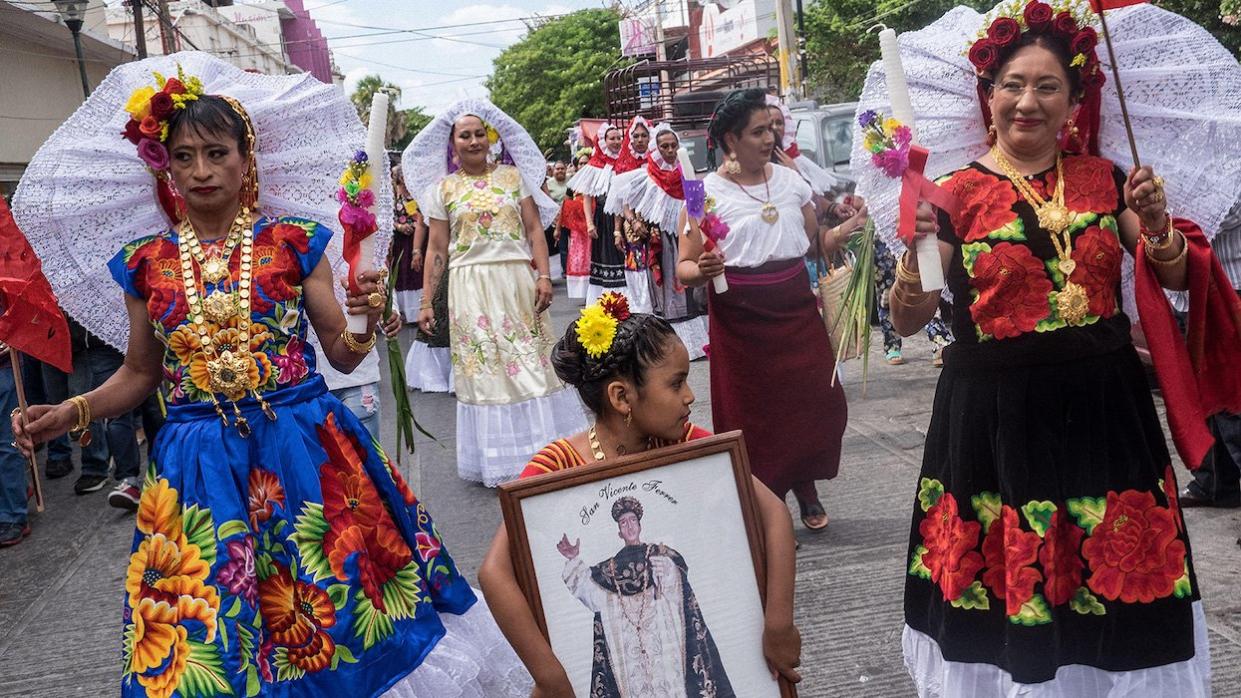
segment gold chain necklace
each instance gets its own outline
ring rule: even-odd
[[[588,431],[588,440],[594,457],[596,461],[601,461],[605,460],[605,456],[598,438],[595,425],[592,424]]]
[[[765,193],[766,201],[755,196],[748,191],[745,186],[730,175],[729,178],[746,196],[762,205],[760,216],[762,220],[770,225],[774,225],[778,221],[780,214],[778,208],[772,203],[771,198],[769,184],[769,179],[766,172],[766,166],[764,166],[763,173],[763,182],[765,189]]]
[[[1058,151],[1056,161],[1056,186],[1051,201],[1045,200],[1005,157],[998,147],[992,146],[991,155],[1017,190],[1035,211],[1040,227],[1047,231],[1058,256],[1057,268],[1064,277],[1064,284],[1061,290],[1055,293],[1058,314],[1069,325],[1077,326],[1083,323],[1088,313],[1089,299],[1084,288],[1069,279],[1076,268],[1076,262],[1072,258],[1071,213],[1064,203],[1065,182],[1062,156]]]
[[[276,420],[276,414],[259,394],[256,382],[251,379],[251,369],[255,362],[250,350],[251,302],[253,239],[249,210],[243,207],[234,222],[233,228],[240,231],[239,244],[241,251],[240,270],[236,291],[223,292],[217,288],[204,302],[194,271],[194,262],[205,259],[198,237],[188,216],[180,225],[178,239],[183,282],[191,322],[200,339],[199,353],[207,367],[210,396],[217,413],[226,427],[229,423],[216,394],[221,394],[232,403],[234,415],[233,424],[244,438],[251,433],[249,425],[236,403],[248,394],[253,395],[269,420]],[[237,339],[231,347],[218,351],[212,329],[212,323],[218,328],[236,316]],[[231,287],[231,273],[225,265],[227,276]],[[206,282],[205,269],[200,269]],[[209,323],[208,307],[212,316]]]
[[[199,246],[192,250],[195,260],[198,264],[204,281],[215,285],[230,277],[229,262],[233,251],[241,241],[244,233],[244,224],[249,220],[243,213],[246,209],[241,209],[231,226],[223,247],[221,251],[212,250],[205,253]]]

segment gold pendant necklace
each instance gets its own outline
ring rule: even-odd
[[[991,152],[993,158],[1021,195],[1034,210],[1040,227],[1047,231],[1059,258],[1055,265],[1064,278],[1063,288],[1054,293],[1058,315],[1069,325],[1078,326],[1084,323],[1089,311],[1089,298],[1084,288],[1070,279],[1077,266],[1072,257],[1072,214],[1064,203],[1064,192],[1065,182],[1062,156],[1058,151],[1056,161],[1056,186],[1051,201],[1045,200],[1005,157],[998,147],[993,146]]]

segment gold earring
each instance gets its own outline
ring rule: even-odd
[[[988,145],[994,146],[998,138],[997,134],[997,130],[994,124],[991,124],[988,128],[987,135],[987,139]]]
[[[730,153],[725,164],[725,172],[730,175],[737,175],[741,173],[741,167],[738,161],[737,161],[735,153]]]
[[[625,418],[625,423],[628,428],[632,425],[632,409],[630,412],[626,413]]]

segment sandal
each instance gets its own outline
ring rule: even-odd
[[[824,531],[828,526],[829,520],[821,503],[817,498],[811,502],[807,503],[798,499],[801,519],[807,530],[817,533]],[[819,526],[812,525],[810,521],[811,517],[822,517],[822,522]]]
[[[886,356],[887,362],[891,365],[903,365],[905,361],[902,356],[901,350],[896,349],[886,352]]]

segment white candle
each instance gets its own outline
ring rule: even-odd
[[[909,127],[916,143],[916,128],[915,119],[895,31],[886,27],[879,35],[881,54],[893,117]],[[925,236],[917,239],[915,247],[923,291],[941,290],[945,284],[937,239],[932,236]]]
[[[686,148],[682,147],[678,149],[678,159],[682,172],[683,179],[690,180],[696,180],[696,172],[691,159]],[[714,289],[717,294],[721,294],[727,292],[729,288],[725,276],[722,274],[712,278],[712,282]],[[693,229],[697,229],[697,222],[687,214],[687,222]],[[702,235],[701,230],[698,230],[700,236],[706,243],[706,238]]]
[[[383,92],[376,92],[373,97],[370,113],[365,151],[367,155],[372,190],[377,189],[382,175],[381,167],[385,167],[387,162],[385,143],[386,126],[389,103],[389,96]],[[375,269],[375,234],[371,234],[360,241],[360,257],[358,267],[351,270],[356,279],[361,273]],[[366,331],[367,317],[363,315],[347,315],[347,325],[350,332],[360,334]]]

